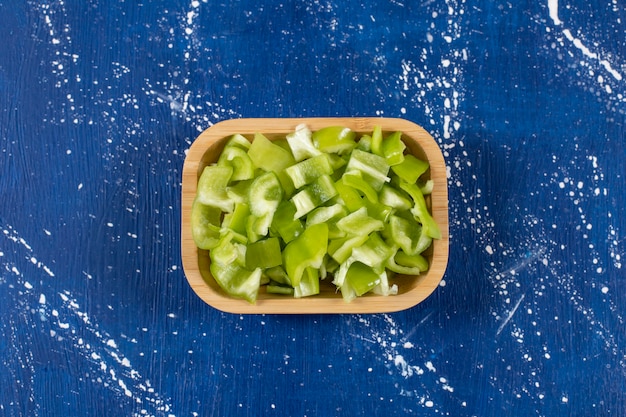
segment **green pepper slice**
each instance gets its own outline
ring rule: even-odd
[[[419,220],[422,225],[425,229],[428,236],[435,239],[440,239],[442,235],[439,227],[428,210],[425,199],[419,187],[415,184],[402,181],[400,183],[400,187],[410,195],[414,201],[414,205],[411,211]]]
[[[294,298],[300,298],[319,294],[320,288],[320,284],[319,273],[317,269],[311,267],[307,267],[304,272],[300,281],[299,284],[294,287]]]
[[[347,186],[351,187],[356,190],[363,194],[367,199],[373,203],[378,203],[378,196],[376,191],[363,177],[362,172],[357,170],[352,170],[354,171],[345,172],[342,178],[343,183]]]
[[[222,264],[212,262],[210,266],[210,271],[215,280],[224,291],[231,296],[244,299],[253,304],[256,302],[257,296],[260,286],[262,272],[260,268],[253,270],[249,270],[236,263]]]
[[[370,217],[366,208],[362,206],[362,208],[352,213],[337,221],[337,227],[349,235],[355,236],[356,235],[368,235],[374,231],[382,230],[384,227],[384,223],[380,220]]]
[[[248,156],[256,167],[266,171],[279,172],[296,162],[290,151],[274,143],[262,134],[256,133],[248,151]]]
[[[250,213],[255,217],[255,222],[251,225],[253,233],[263,236],[267,234],[273,219],[274,213],[282,200],[283,192],[280,182],[276,174],[270,171],[263,174],[257,177],[250,186],[248,197],[248,205],[250,209]]]
[[[391,166],[391,170],[399,177],[406,182],[412,184],[416,183],[419,177],[427,171],[429,167],[429,162],[421,160],[410,154],[407,154],[401,163]]]
[[[254,176],[254,168],[253,163],[248,154],[247,151],[237,146],[226,146],[223,150],[217,162],[217,165],[222,166],[229,166],[233,168],[233,172],[230,181],[238,181],[252,179]]]
[[[227,188],[233,172],[233,168],[228,166],[209,165],[204,168],[198,182],[196,199],[203,204],[219,208],[225,212],[232,212],[234,205],[234,201],[227,195]]]
[[[286,168],[285,172],[291,179],[295,188],[298,189],[305,185],[312,183],[319,177],[323,175],[330,175],[334,172],[329,159],[325,153],[320,155],[306,159]]]
[[[306,268],[310,267],[318,269],[321,267],[324,257],[327,251],[328,241],[328,226],[322,222],[311,226],[305,230],[302,234],[286,245],[283,251],[283,264],[294,289],[299,285]]]
[[[266,269],[278,266],[282,264],[282,254],[279,239],[275,237],[271,237],[248,244],[247,246],[245,258],[245,267],[252,270],[256,268]]]
[[[312,133],[306,125],[302,124],[296,126],[295,131],[287,135],[286,138],[293,155],[296,161],[299,161],[322,154],[320,150],[315,147],[312,141]]]
[[[376,155],[382,157],[384,156],[383,151],[383,139],[382,130],[380,125],[375,125],[371,137],[371,152]]]
[[[307,214],[332,198],[337,195],[337,191],[334,186],[334,183],[328,175],[323,175],[319,177],[312,183],[304,187],[290,199],[296,208],[295,218],[300,218]]]
[[[389,165],[392,166],[397,165],[403,162],[405,158],[404,152],[407,147],[401,139],[402,133],[397,131],[390,135],[383,141],[382,148],[382,153],[386,160]]]
[[[355,170],[361,172],[363,178],[374,190],[379,191],[385,183],[390,181],[388,174],[390,167],[384,157],[357,149],[355,149],[351,154],[346,169],[347,173]]]
[[[219,208],[202,204],[196,198],[192,205],[191,220],[192,236],[198,248],[207,250],[216,246],[219,240],[221,227],[220,228],[221,211]]]
[[[318,130],[312,133],[312,140],[314,145],[323,152],[342,155],[350,152],[356,145],[355,139],[356,137],[356,133],[350,129],[342,126],[330,126]]]
[[[371,290],[380,283],[380,276],[370,267],[360,262],[355,262],[350,265],[346,275],[346,281],[354,291],[357,296],[361,296]]]
[[[282,239],[286,243],[290,242],[304,232],[304,223],[299,219],[295,218],[296,212],[296,208],[290,200],[284,200],[279,205],[273,217],[271,227]]]

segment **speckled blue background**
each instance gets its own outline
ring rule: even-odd
[[[439,0],[366,3],[329,1],[110,1],[0,1],[0,416],[348,416],[365,415],[388,416],[617,416],[626,414],[625,237],[625,207],[626,9],[620,1],[549,0],[530,2]],[[438,141],[448,163],[451,250],[449,266],[440,287],[424,303],[401,313],[372,315],[242,316],[221,313],[203,303],[191,290],[183,274],[180,252],[180,181],[185,152],[199,132],[221,120],[242,117],[296,117],[301,116],[400,116],[424,126]]]

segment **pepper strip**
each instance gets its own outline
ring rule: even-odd
[[[300,284],[305,269],[309,267],[319,269],[321,266],[328,247],[328,226],[324,223],[320,223],[311,226],[304,230],[302,234],[286,245],[283,251],[283,264],[293,287],[295,288]]]
[[[232,212],[234,205],[234,201],[228,196],[226,191],[233,172],[233,168],[227,166],[209,165],[204,168],[198,182],[196,199],[201,203],[206,205],[220,208],[223,212]]]
[[[410,195],[414,201],[414,205],[411,211],[419,220],[425,229],[428,236],[435,239],[440,239],[442,235],[438,225],[434,220],[428,210],[425,199],[419,187],[415,184],[411,184],[401,181],[399,186]]]
[[[219,240],[221,227],[220,225],[221,211],[219,208],[205,205],[195,199],[192,206],[191,219],[192,234],[194,241],[198,248],[208,250],[216,246]]]
[[[312,139],[313,143],[316,147],[324,152],[330,153],[341,154],[349,153],[356,145],[355,141],[356,133],[350,129],[342,126],[330,126],[318,130],[312,133]]]

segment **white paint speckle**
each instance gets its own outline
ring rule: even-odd
[[[549,15],[552,20],[553,20],[554,24],[558,26],[562,24],[562,21],[559,19],[558,14],[559,3],[558,0],[548,0]]]

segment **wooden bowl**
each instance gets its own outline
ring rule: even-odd
[[[184,272],[191,287],[202,300],[220,311],[242,314],[297,314],[376,313],[400,311],[415,306],[429,296],[439,284],[447,267],[449,249],[447,180],[445,162],[440,149],[432,137],[421,127],[407,120],[395,118],[376,118],[359,117],[355,118],[288,118],[280,119],[260,118],[236,119],[219,122],[201,133],[190,147],[183,166],[182,187],[182,257]],[[433,193],[427,198],[433,217],[441,229],[442,238],[434,241],[431,247],[425,254],[430,262],[430,270],[417,276],[396,275],[389,284],[397,283],[398,295],[383,296],[369,293],[350,302],[345,302],[337,288],[327,279],[321,282],[319,295],[297,299],[290,296],[267,294],[262,288],[255,305],[226,295],[219,286],[209,272],[209,258],[208,251],[198,249],[192,238],[190,221],[191,209],[196,193],[198,179],[204,167],[216,161],[229,137],[237,132],[251,139],[256,132],[262,133],[271,140],[280,138],[291,132],[302,122],[314,131],[323,127],[341,125],[349,128],[360,134],[370,134],[376,125],[381,126],[384,135],[399,130],[409,152],[420,158],[428,160],[430,168],[426,175],[434,181]]]

